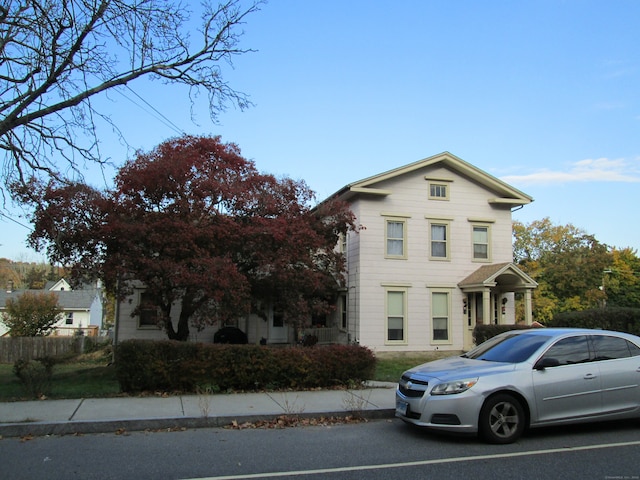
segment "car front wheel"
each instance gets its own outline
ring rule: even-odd
[[[488,442],[498,444],[505,444],[514,442],[521,436],[525,428],[525,416],[523,407],[517,399],[510,395],[506,394],[498,394],[488,399],[482,407],[479,418],[479,432],[481,437]]]

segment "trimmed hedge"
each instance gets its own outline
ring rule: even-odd
[[[227,345],[166,341],[129,340],[121,343],[116,350],[116,373],[122,392],[165,391],[195,392],[204,388],[216,391],[327,387],[337,385],[346,385],[371,378],[375,368],[375,357],[369,349],[359,346],[341,346],[337,345],[308,348],[296,347],[276,348],[253,345]]]
[[[546,327],[557,327],[580,328],[599,329],[624,332],[640,336],[640,309],[632,308],[614,307],[616,308],[595,309],[580,311],[563,312],[555,315],[553,319],[546,323]],[[516,329],[527,329],[531,326],[517,324],[519,325],[477,325],[473,331],[474,342],[477,345],[503,332]]]
[[[630,333],[636,335],[640,335],[640,309],[634,308],[612,307],[614,308],[603,308],[580,311],[558,313],[545,325],[549,327],[568,327],[583,328],[602,329]]]
[[[507,331],[519,329],[528,329],[533,327],[528,325],[516,324],[506,325],[502,324],[500,325],[490,324],[488,325],[476,325],[473,331],[473,337],[475,345],[479,345],[485,341],[497,335]]]

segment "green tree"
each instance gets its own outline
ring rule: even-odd
[[[602,289],[603,272],[611,265],[612,257],[607,246],[597,241],[595,237],[572,225],[554,225],[548,217],[526,225],[516,221],[513,226],[514,246],[514,259],[522,269],[539,283],[539,287],[533,294],[534,314],[536,320],[543,322],[552,317],[553,313],[571,310],[581,310],[596,307],[603,304],[605,293]]]
[[[8,290],[12,290],[17,289],[21,287],[22,280],[19,273],[15,267],[15,262],[5,258],[0,258],[0,288],[4,288]]]
[[[602,288],[605,294],[606,304],[608,306],[640,308],[640,259],[634,249],[629,248],[612,250],[612,262],[608,268],[603,272],[602,283]]]
[[[28,291],[15,298],[9,298],[6,303],[6,310],[2,315],[1,321],[8,327],[11,336],[18,337],[46,336],[50,334],[63,311],[58,304],[58,298],[55,293],[37,293]]]
[[[45,285],[46,281],[46,277],[48,268],[44,265],[37,265],[27,271],[25,280],[27,285],[27,289],[43,289]]]

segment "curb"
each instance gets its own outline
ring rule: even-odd
[[[258,415],[206,417],[155,418],[145,419],[90,421],[49,422],[17,423],[0,424],[0,438],[9,437],[39,436],[85,434],[128,432],[152,430],[188,429],[209,428],[221,428],[229,425],[235,421],[240,424],[262,421],[271,421],[283,416],[283,414],[276,415]],[[356,412],[361,418],[370,419],[380,419],[393,418],[395,414],[395,409],[376,409]],[[289,415],[301,418],[336,417],[341,418],[354,414],[352,412],[344,411],[332,412],[303,413]]]

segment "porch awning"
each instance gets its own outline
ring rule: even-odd
[[[477,291],[498,286],[504,291],[518,291],[535,289],[538,285],[534,280],[516,266],[513,262],[484,265],[458,283],[458,287],[465,292]]]

